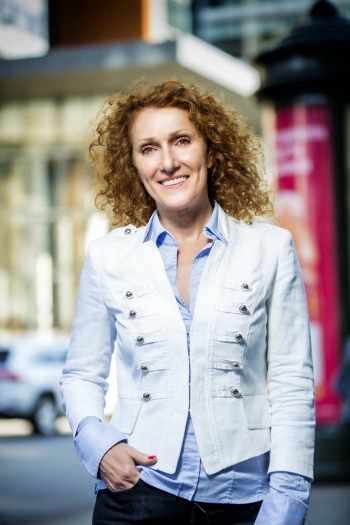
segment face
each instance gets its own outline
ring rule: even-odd
[[[189,119],[186,111],[176,108],[168,107],[166,108],[145,108],[138,113],[131,129],[131,136],[133,152],[133,162],[147,191],[154,199],[160,212],[178,212],[197,208],[209,204],[207,181],[207,168],[211,168],[211,162],[207,150],[206,144],[194,125]]]

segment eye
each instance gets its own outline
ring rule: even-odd
[[[181,137],[177,139],[176,144],[177,145],[182,146],[186,146],[186,145],[190,144],[190,139],[187,137]]]
[[[141,149],[141,153],[144,155],[149,155],[153,150],[154,149],[150,146],[146,146]]]

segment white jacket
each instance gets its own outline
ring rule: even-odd
[[[104,399],[112,354],[114,347],[117,361],[118,401],[110,423],[126,435],[129,444],[142,451],[158,455],[157,469],[170,473],[175,471],[181,449],[189,407],[203,465],[208,475],[271,449],[270,471],[287,471],[313,478],[314,412],[314,395],[309,322],[303,282],[291,236],[288,231],[265,223],[247,224],[229,217],[219,209],[219,227],[229,244],[214,243],[201,278],[190,335],[191,347],[191,384],[189,389],[189,365],[186,330],[158,250],[153,241],[144,242],[145,228],[126,227],[116,229],[103,238],[90,243],[88,258],[82,273],[69,353],[61,382],[65,410],[74,434],[79,423],[85,416],[95,416],[103,420]]]

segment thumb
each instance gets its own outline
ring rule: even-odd
[[[157,462],[157,457],[154,455],[149,455],[141,452],[135,449],[133,449],[133,450],[130,454],[136,464],[145,465],[145,466],[153,464]]]

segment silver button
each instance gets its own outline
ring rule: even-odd
[[[234,363],[231,363],[231,367],[234,369],[238,369],[240,368],[240,364],[236,362],[232,362]]]
[[[124,233],[124,234],[128,235],[133,231],[129,228],[125,228]]]
[[[126,291],[125,293],[125,297],[129,299],[133,297],[133,293],[130,291]]]
[[[137,315],[135,310],[130,310],[129,315],[130,318],[135,318],[136,316]]]
[[[136,343],[143,344],[145,341],[143,336],[137,336],[136,341],[138,342]]]
[[[151,399],[151,395],[148,393],[143,393],[143,396],[144,400],[149,401]]]
[[[251,289],[250,285],[248,283],[244,283],[241,285],[241,289],[244,291],[250,291]]]
[[[248,310],[246,306],[244,305],[240,305],[239,307],[239,311],[242,313],[246,313]]]
[[[243,335],[239,333],[235,335],[235,340],[238,341],[242,341],[243,339]]]
[[[230,392],[231,394],[231,396],[236,397],[238,397],[240,394],[239,390],[235,388],[232,388]]]
[[[142,372],[148,372],[148,367],[146,365],[142,365],[140,368]]]

